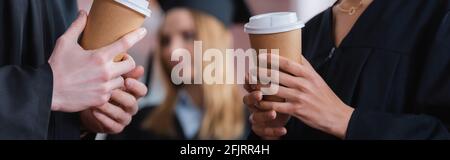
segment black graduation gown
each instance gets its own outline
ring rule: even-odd
[[[305,56],[342,101],[355,108],[347,129],[346,139],[449,139],[450,115],[450,27],[449,2],[445,0],[374,0],[357,22],[339,47],[335,47],[332,36],[333,14],[331,8],[318,15],[307,23],[303,36],[303,51]],[[282,139],[337,139],[332,136],[307,126],[299,120],[293,118],[287,125],[288,134]],[[253,133],[250,138],[257,138]]]
[[[0,0],[0,129],[0,139],[71,139],[80,137],[80,127],[77,114],[51,113],[50,110],[52,95],[53,80],[51,68],[47,62],[52,52],[55,42],[59,36],[63,34],[66,29],[75,18],[77,13],[77,4],[75,0]]]

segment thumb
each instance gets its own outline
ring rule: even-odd
[[[71,25],[64,35],[71,40],[79,41],[78,40],[78,39],[84,30],[87,22],[87,15],[86,11],[82,10],[79,13],[78,17]]]
[[[139,79],[144,75],[145,71],[144,67],[143,66],[139,66],[135,68],[135,69],[128,73],[122,76],[128,78]]]

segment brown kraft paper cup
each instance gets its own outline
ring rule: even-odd
[[[251,18],[249,23],[246,26],[246,32],[249,33],[250,40],[251,46],[254,49],[260,54],[260,49],[266,49],[268,54],[271,54],[271,49],[279,49],[279,55],[286,58],[294,61],[302,65],[302,45],[301,34],[303,23],[297,20],[296,14],[291,12],[279,12],[277,13],[271,13],[260,15],[255,16]],[[284,102],[285,99],[276,96],[268,95],[263,96],[263,100],[278,102]],[[280,23],[279,22],[286,23],[279,26],[275,25]]]
[[[271,54],[271,49],[279,49],[279,55],[286,58],[294,61],[302,65],[301,38],[301,29],[297,29],[295,30],[286,32],[271,34],[250,34],[250,40],[252,48],[256,50],[259,54],[259,49],[267,49],[268,54]],[[285,100],[281,98],[274,96],[264,96],[264,100],[280,102],[284,102]]]
[[[94,0],[89,16],[88,15],[87,25],[84,31],[83,36],[81,40],[81,45],[84,49],[89,50],[93,50],[101,48],[109,45],[123,37],[125,35],[141,27],[145,20],[146,16],[128,7],[113,0]],[[116,62],[122,61],[126,53],[122,53],[113,59]]]

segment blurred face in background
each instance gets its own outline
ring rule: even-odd
[[[159,43],[157,63],[161,64],[163,71],[167,75],[162,75],[167,85],[167,91],[166,98],[154,113],[150,115],[147,124],[148,128],[157,132],[162,135],[176,136],[173,123],[172,116],[176,106],[174,99],[177,97],[179,87],[170,82],[172,69],[180,62],[172,62],[171,59],[176,49],[183,49],[189,53],[191,59],[187,60],[183,59],[183,62],[188,61],[192,62],[190,68],[184,68],[192,71],[188,78],[194,79],[195,75],[200,74],[194,67],[194,41],[198,40],[202,41],[201,51],[212,49],[220,50],[225,54],[225,50],[232,47],[232,37],[227,27],[219,20],[215,17],[207,13],[191,9],[172,9],[167,13],[159,33]],[[200,139],[236,139],[243,136],[245,125],[245,116],[242,101],[242,97],[239,93],[238,85],[209,84],[191,85],[189,84],[182,87],[188,91],[192,91],[191,98],[201,107],[203,114],[201,125],[198,135]],[[201,67],[208,66],[202,62]],[[225,69],[225,67],[230,65],[224,65],[221,69]],[[203,71],[205,68],[198,68]],[[226,59],[222,59],[224,64]]]
[[[167,14],[164,22],[161,29],[159,39],[162,63],[165,69],[169,71],[168,74],[180,61],[171,61],[171,57],[173,52],[177,49],[186,49],[191,55],[193,57],[194,49],[194,41],[197,39],[195,27],[195,23],[192,15],[189,10],[180,8],[181,9],[174,9],[170,10]],[[193,67],[193,58],[191,59],[192,69]],[[193,71],[191,77],[195,74]]]

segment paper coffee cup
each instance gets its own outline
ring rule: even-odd
[[[255,16],[250,18],[250,22],[245,25],[245,32],[249,34],[252,48],[258,51],[261,49],[266,49],[270,52],[271,49],[279,49],[280,56],[288,58],[294,60],[299,63],[301,63],[301,47],[301,30],[304,26],[304,23],[298,20],[297,14],[294,12],[276,12],[274,13],[269,13]]]
[[[91,50],[102,48],[115,42],[121,38],[125,35],[141,27],[144,23],[145,19],[151,15],[151,10],[148,8],[150,3],[146,0],[94,0],[93,4],[91,8],[86,27],[84,31],[83,36],[81,40],[81,45],[84,49]],[[120,61],[124,58],[125,54],[126,53],[122,53],[114,59],[115,62]]]
[[[298,19],[296,12],[276,12],[274,13],[269,13],[255,16],[251,17],[249,22],[245,26],[245,32],[249,34],[252,49],[253,47],[258,53],[260,49],[267,49],[267,51],[270,55],[271,49],[279,49],[279,56],[285,57],[298,63],[302,63],[302,51],[301,30],[304,26],[304,23]],[[285,100],[274,96],[264,96],[264,100],[279,101],[283,101]]]

